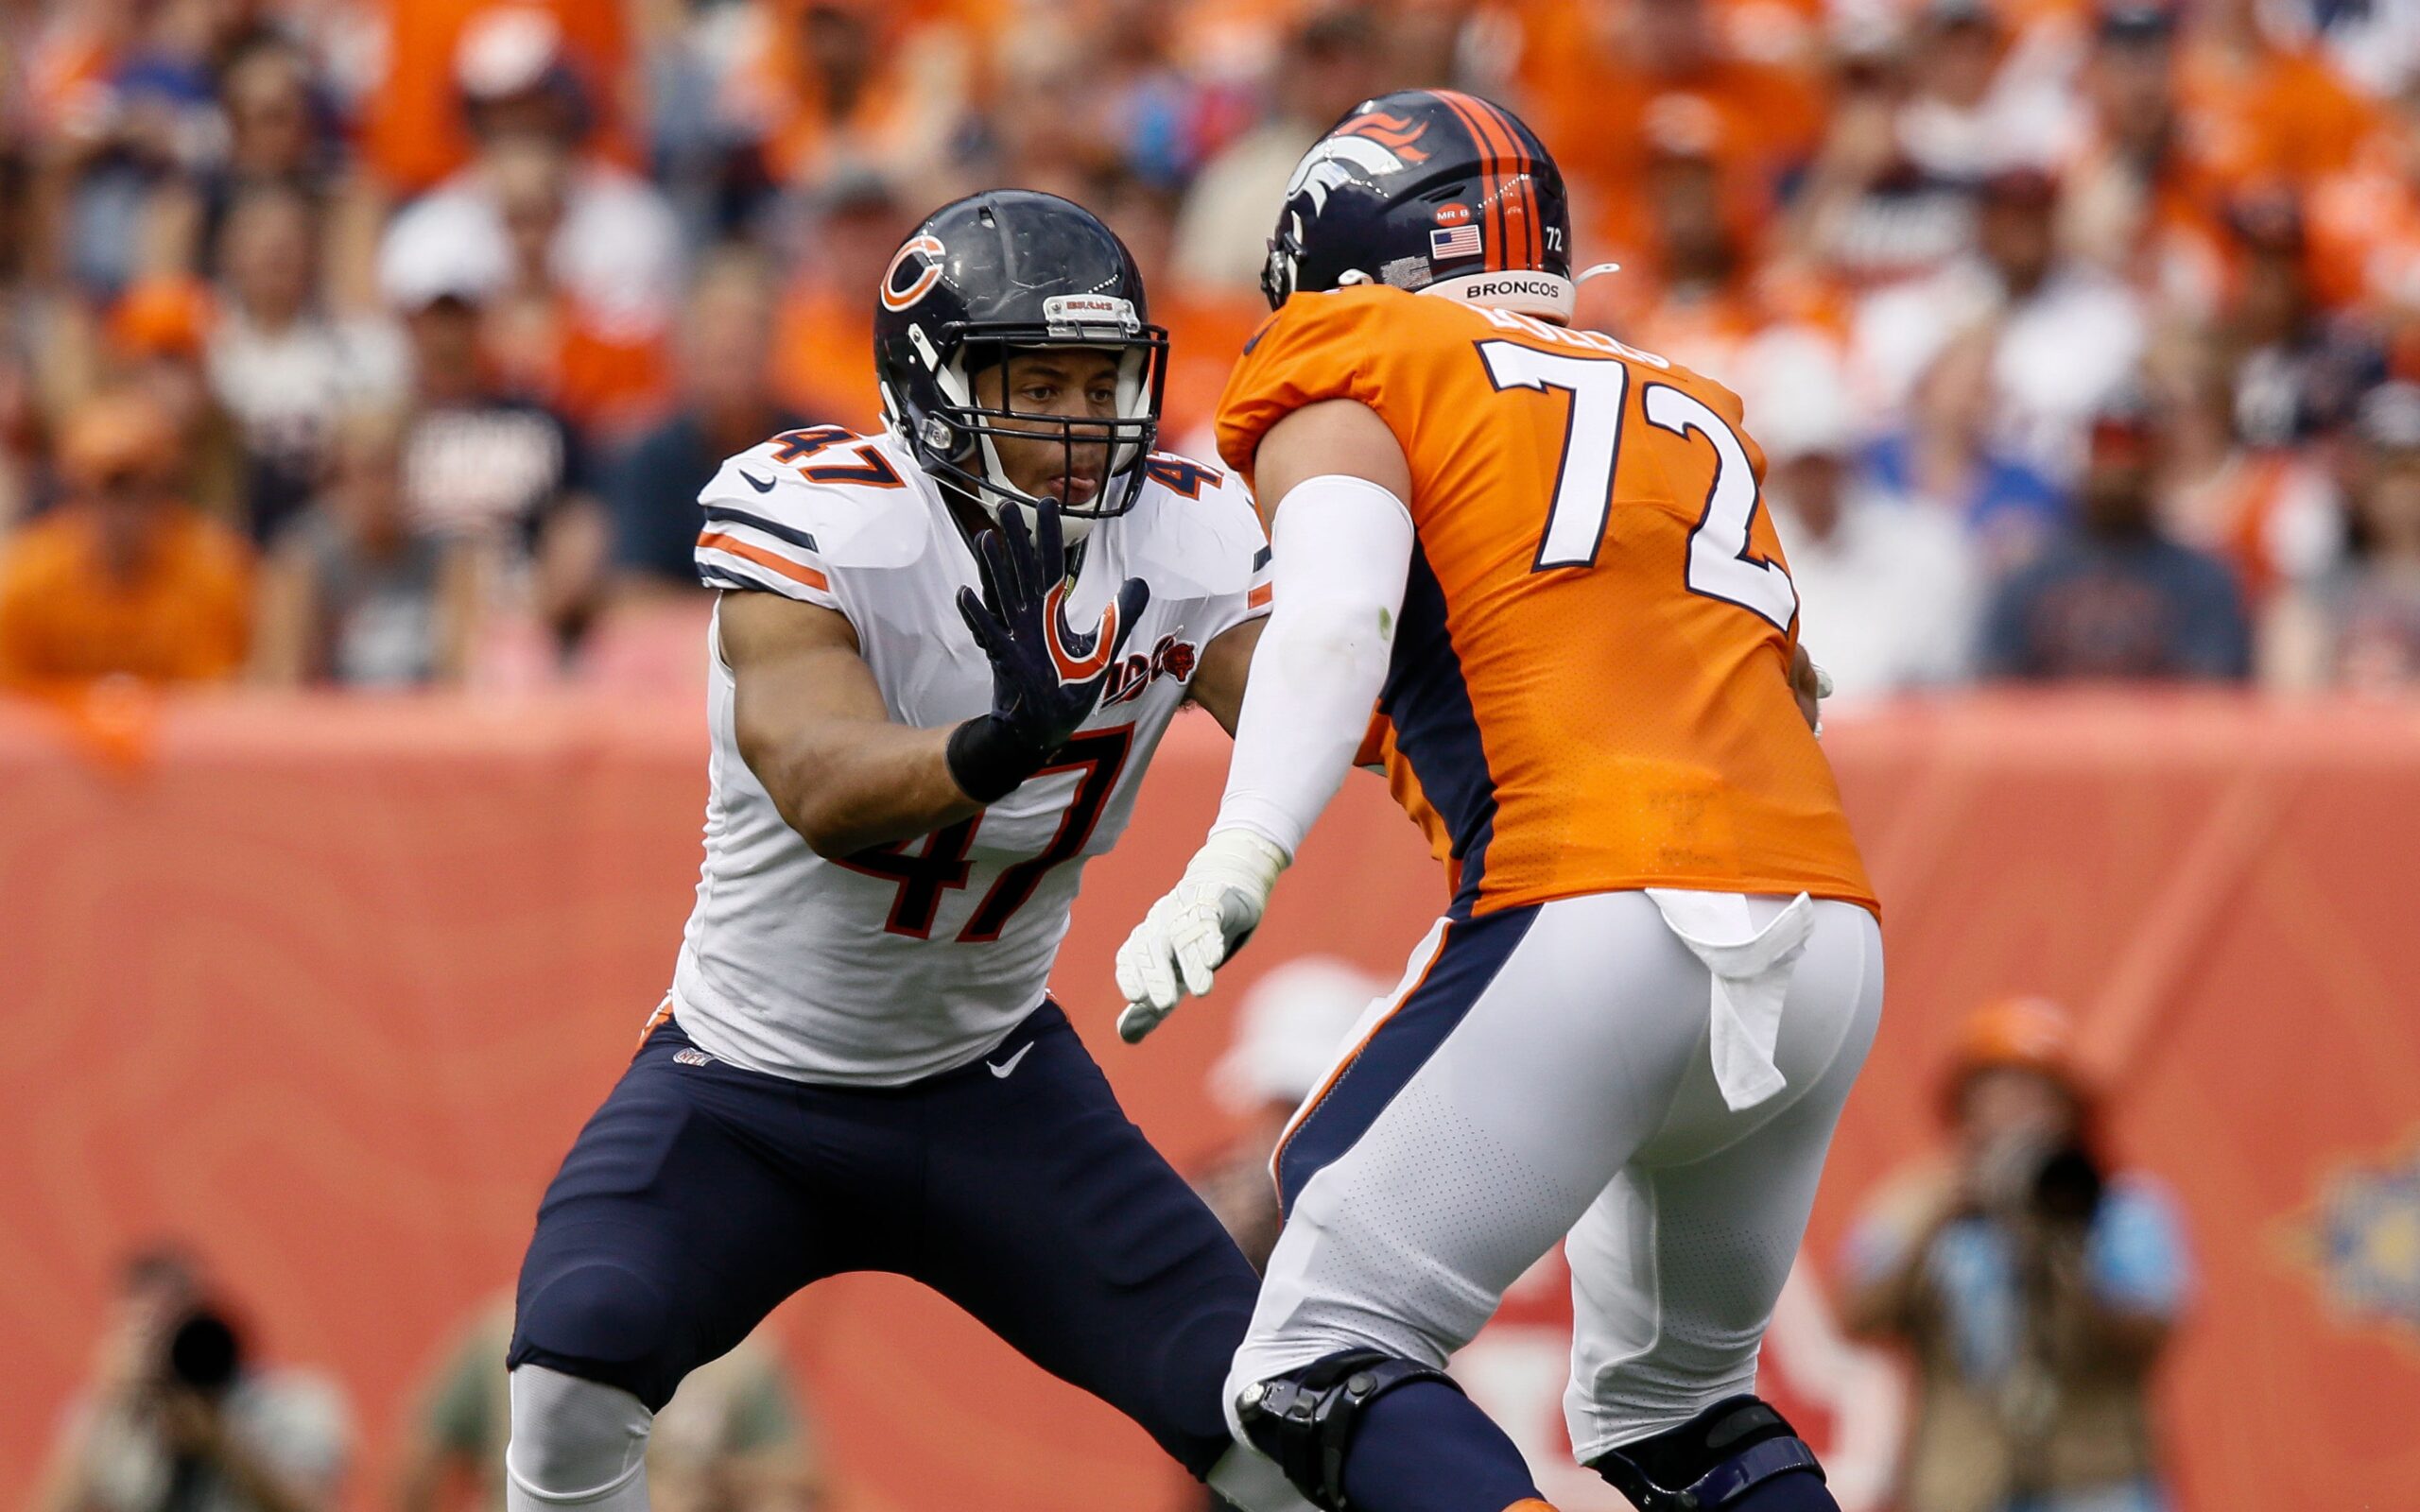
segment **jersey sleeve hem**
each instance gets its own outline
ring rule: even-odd
[[[698,575],[704,585],[726,590],[769,592],[837,610],[842,608],[811,535],[791,525],[720,506],[710,506],[693,555]]]

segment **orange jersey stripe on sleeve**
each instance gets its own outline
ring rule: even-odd
[[[700,549],[721,550],[742,558],[819,592],[829,592],[829,581],[823,573],[766,548],[720,532],[709,531],[700,535],[698,544]]]

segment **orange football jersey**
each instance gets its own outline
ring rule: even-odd
[[[1294,408],[1343,397],[1374,409],[1402,442],[1411,469],[1416,550],[1379,712],[1390,783],[1447,866],[1458,917],[1590,892],[1656,886],[1825,897],[1876,906],[1826,761],[1798,712],[1787,676],[1797,628],[1796,597],[1760,489],[1764,457],[1740,430],[1740,403],[1722,386],[1601,335],[1386,286],[1297,295],[1249,343],[1221,400],[1218,442],[1226,461],[1250,476],[1262,436]]]

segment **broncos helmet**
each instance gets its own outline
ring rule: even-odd
[[[1094,497],[1080,504],[1060,504],[1067,541],[1080,540],[1096,521],[1131,509],[1144,479],[1144,462],[1154,447],[1166,377],[1167,332],[1150,323],[1142,279],[1128,249],[1101,220],[1069,200],[1036,191],[995,189],[961,198],[934,212],[900,245],[877,289],[873,354],[887,424],[903,438],[928,474],[965,492],[995,517],[1005,507],[1033,508],[1040,501],[1012,486],[1000,464],[995,438],[1058,439],[1072,477],[1078,446],[1110,446],[1109,469]],[[974,376],[1015,351],[1049,347],[1100,348],[1117,355],[1116,417],[1106,421],[1018,412],[1004,384],[998,408],[977,403]]]
[[[1538,138],[1516,117],[1487,100],[1456,92],[1415,88],[1377,96],[1354,108],[1309,149],[1291,175],[1264,267],[1261,286],[1273,310],[1298,290],[1322,291],[1364,282],[1434,293],[1569,321],[1574,301],[1567,195],[1560,170]]]

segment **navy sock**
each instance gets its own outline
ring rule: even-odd
[[[1540,1497],[1520,1452],[1503,1432],[1462,1394],[1443,1383],[1423,1379],[1380,1396],[1362,1415],[1355,1430],[1344,1467],[1344,1490],[1355,1512],[1500,1512],[1521,1500]]]

